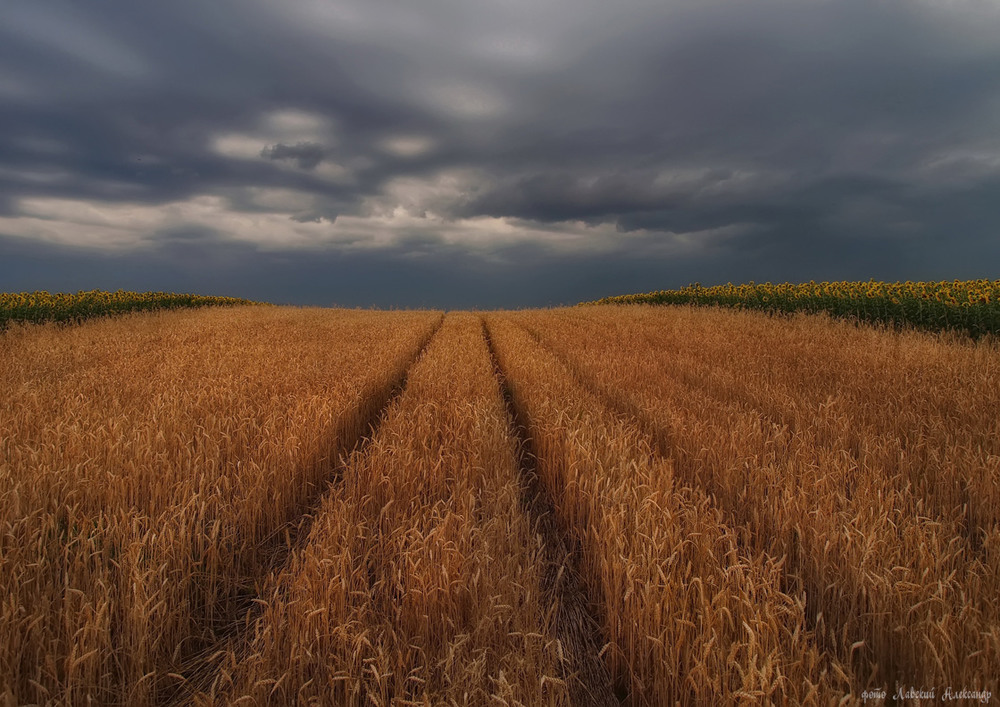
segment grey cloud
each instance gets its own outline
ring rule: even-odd
[[[837,261],[848,257],[854,264],[847,277],[904,278],[982,277],[991,274],[989,263],[972,263],[965,249],[970,245],[960,238],[947,248],[935,246],[936,264],[906,256],[896,245],[858,233],[847,241],[833,234],[789,232],[747,253],[723,251],[677,259],[651,259],[647,252],[619,252],[597,258],[582,255],[554,256],[539,244],[521,244],[502,248],[502,259],[487,262],[460,249],[441,246],[434,256],[413,257],[409,246],[393,247],[380,252],[299,252],[261,251],[249,245],[231,241],[200,242],[199,259],[182,259],[176,251],[108,254],[64,246],[46,246],[0,235],[0,280],[8,290],[41,289],[68,291],[94,288],[189,291],[246,297],[279,303],[355,306],[469,308],[548,306],[573,303],[607,295],[682,285],[709,275],[713,281],[782,280],[784,263],[775,257],[779,249],[795,261],[802,279],[832,279],[846,274]],[[987,247],[995,262],[1000,250],[995,242]]]
[[[320,144],[309,142],[300,142],[293,145],[277,144],[265,147],[261,152],[262,157],[272,160],[290,160],[296,162],[300,168],[308,170],[315,168],[325,157],[326,151]]]
[[[976,275],[997,255],[994,235],[1000,220],[1000,14],[970,0],[944,4],[910,0],[763,0],[749,5],[732,0],[608,3],[562,0],[531,6],[492,1],[471,6],[440,0],[405,9],[383,1],[331,4],[177,0],[167,5],[12,1],[0,34],[0,216],[14,216],[22,199],[59,198],[102,204],[164,205],[201,196],[220,196],[234,213],[276,213],[302,225],[403,211],[453,220],[492,216],[543,234],[563,224],[615,224],[621,236],[597,255],[556,253],[545,240],[516,246],[448,245],[434,231],[398,233],[379,254],[313,254],[316,263],[363,263],[374,280],[394,279],[395,302],[418,301],[489,302],[542,302],[622,291],[717,280]],[[142,233],[161,248],[121,257],[149,276],[167,255],[177,282],[212,282],[201,262],[226,263],[224,254],[247,273],[277,272],[288,291],[334,296],[304,282],[320,270],[296,254],[236,245],[241,234],[208,231]],[[41,264],[49,248],[52,278],[73,281],[64,251],[14,240],[4,245],[9,262],[54,289]],[[281,109],[321,116],[330,124],[331,135],[272,137],[260,126]],[[703,246],[682,254],[659,246],[682,234],[703,233]],[[419,136],[432,148],[405,155],[385,149],[388,140]],[[446,189],[392,190],[401,180],[430,185],[449,173],[468,175]],[[245,157],[224,154],[214,147],[225,136],[243,136],[250,146]],[[302,196],[302,204],[255,198],[256,190],[281,190]],[[106,257],[93,254],[96,270],[114,281]],[[497,263],[519,258],[525,278]],[[323,176],[334,165],[345,171],[341,180]],[[457,266],[470,276],[442,276]],[[73,35],[67,17],[84,29]]]
[[[330,217],[309,212],[311,213],[293,214],[289,217],[290,219],[300,223],[320,223],[325,220],[332,223],[337,219],[335,214],[331,219]]]
[[[668,209],[675,204],[694,207],[699,200],[705,200],[700,194],[709,187],[724,185],[732,173],[728,170],[716,169],[659,183],[660,175],[643,170],[609,173],[581,177],[572,173],[555,171],[510,179],[465,200],[455,211],[461,215],[513,216],[542,221],[558,221],[579,220],[592,223],[611,221],[622,223],[624,215],[636,215]]]

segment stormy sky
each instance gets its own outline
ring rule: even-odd
[[[612,294],[733,280],[1000,278],[1000,6],[992,0],[507,0],[388,2],[384,0],[175,0],[164,2],[5,0],[0,7],[0,291],[106,289],[171,290],[244,296],[282,303],[361,306],[510,307],[570,303]]]

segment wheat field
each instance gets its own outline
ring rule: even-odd
[[[93,705],[521,705],[886,704],[906,689],[996,699],[1000,659],[1000,352],[994,339],[860,326],[821,315],[774,316],[750,311],[632,305],[510,312],[391,312],[246,306],[132,314],[71,326],[14,324],[0,337],[0,704]]]

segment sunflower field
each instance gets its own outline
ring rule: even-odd
[[[730,284],[706,287],[696,283],[680,289],[610,297],[586,304],[680,304],[711,305],[760,310],[774,313],[821,312],[866,322],[912,326],[923,329],[964,331],[974,337],[1000,333],[1000,280],[979,279],[932,282],[852,282],[764,283]]]
[[[129,312],[200,307],[205,306],[224,306],[258,304],[249,300],[238,298],[155,292],[140,293],[121,290],[113,292],[93,290],[80,291],[75,294],[40,291],[20,293],[0,293],[0,329],[11,322],[22,322],[37,323],[53,321],[62,322],[75,322],[93,317],[120,314]]]

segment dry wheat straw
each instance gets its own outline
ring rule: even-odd
[[[996,441],[997,351],[990,343],[971,344],[956,337],[872,330],[812,316],[779,321],[759,314],[704,310],[632,308],[613,312],[600,308],[579,317],[553,313],[524,315],[521,320],[575,368],[579,376],[618,407],[642,418],[681,477],[709,491],[748,544],[784,558],[789,589],[805,597],[809,618],[829,651],[855,666],[856,690],[871,686],[995,683],[994,669],[1000,660],[1000,606],[996,577],[1000,575]]]
[[[552,495],[561,521],[583,541],[587,577],[600,593],[613,671],[625,681],[636,704],[704,704],[745,700],[791,702],[828,700],[847,688],[844,668],[823,661],[805,625],[804,606],[780,589],[781,564],[741,547],[737,536],[702,492],[675,480],[670,462],[656,458],[643,434],[631,422],[613,414],[593,396],[578,386],[564,366],[506,317],[493,316],[488,320],[499,362],[507,374],[515,402],[530,423],[542,479]]]
[[[352,458],[341,483],[326,496],[306,546],[295,554],[284,572],[274,578],[249,648],[242,654],[234,646],[223,660],[216,683],[199,698],[205,702],[276,705],[316,700],[326,704],[520,704],[535,705],[566,704],[566,677],[550,624],[555,608],[543,600],[537,542],[521,507],[515,444],[482,334],[479,319],[469,314],[450,315],[410,374],[404,392],[390,408],[369,447]]]
[[[149,704],[172,679],[166,677],[183,658],[215,640],[215,633],[237,617],[283,527],[302,514],[302,504],[326,482],[338,454],[348,450],[431,331],[437,315],[426,313],[380,313],[265,308],[134,315],[70,328],[13,328],[0,336],[0,597],[0,703]]]

